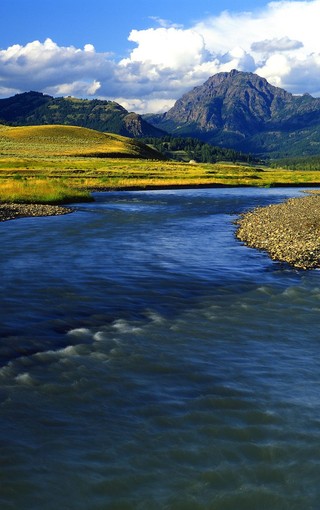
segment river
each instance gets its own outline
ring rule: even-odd
[[[299,271],[269,259],[265,253],[246,247],[236,239],[234,221],[240,213],[257,206],[275,203],[300,194],[299,188],[263,189],[213,189],[96,193],[94,203],[77,204],[74,214],[45,218],[25,218],[1,224],[0,427],[1,464],[0,473],[0,510],[120,510],[317,510],[320,498],[320,271]]]

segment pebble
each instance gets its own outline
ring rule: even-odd
[[[8,204],[4,203],[0,205],[0,222],[6,221],[19,218],[26,217],[46,216],[61,215],[71,213],[73,209],[62,206],[42,204],[20,204],[12,203]]]
[[[247,246],[267,251],[272,259],[287,263],[294,267],[301,269],[311,269],[320,267],[320,194],[314,193],[301,198],[292,198],[283,203],[257,208],[242,215],[236,222],[238,226],[236,233],[237,238],[244,242]]]

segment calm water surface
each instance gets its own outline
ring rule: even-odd
[[[79,205],[75,213],[62,217],[22,219],[1,224],[0,423],[0,510],[150,510],[157,509],[180,510],[315,510],[320,508],[320,271],[298,271],[270,260],[266,254],[247,248],[234,238],[234,220],[241,211],[299,195],[299,189],[214,189],[200,190],[100,193],[93,204]]]

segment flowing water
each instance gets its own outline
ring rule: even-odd
[[[0,472],[0,510],[163,510],[264,510],[311,510],[320,509],[320,271],[296,271],[286,265],[271,261],[266,254],[246,247],[234,237],[236,215],[255,206],[275,203],[300,193],[299,189],[206,189],[196,190],[96,193],[96,202],[78,206],[76,213],[59,217],[22,219],[1,224],[0,424],[1,467]]]

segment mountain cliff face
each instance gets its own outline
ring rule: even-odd
[[[234,70],[229,73],[220,73],[210,78],[202,85],[185,94],[168,112],[162,115],[146,117],[150,123],[173,134],[178,134],[182,136],[194,136],[216,145],[221,145],[248,152],[254,152],[262,154],[281,155],[297,153],[310,154],[318,153],[320,149],[320,100],[306,94],[302,96],[295,96],[282,89],[272,86],[264,79],[255,74],[240,72]]]
[[[40,125],[53,124],[72,125],[90,128],[105,132],[110,132],[131,137],[162,136],[164,133],[147,122],[139,115],[129,112],[117,103],[110,101],[75,99],[71,97],[63,98],[56,98],[36,92],[30,92],[19,94],[7,99],[0,99],[0,123],[16,126],[21,125]]]
[[[80,126],[136,138],[143,137],[160,137],[168,133],[185,137],[195,137],[213,145],[256,154],[262,157],[281,157],[320,154],[320,98],[314,98],[308,94],[296,97],[282,89],[272,86],[264,79],[253,73],[245,73],[234,70],[229,73],[219,73],[209,78],[206,82],[187,93],[165,114],[140,116],[134,113],[130,113],[117,103],[110,101],[75,99],[71,97],[63,98],[56,98],[36,92],[29,92],[5,99],[0,99],[0,124],[19,125],[34,125],[57,124]]]

